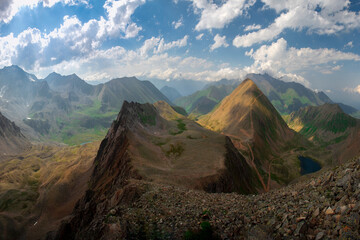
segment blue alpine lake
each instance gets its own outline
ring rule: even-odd
[[[315,172],[320,170],[321,169],[321,165],[317,162],[312,159],[307,157],[299,156],[298,158],[300,161],[301,171],[301,175],[303,175]]]

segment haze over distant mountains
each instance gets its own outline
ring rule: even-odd
[[[1,91],[0,106],[0,110],[10,119],[23,129],[24,134],[31,138],[40,139],[48,139],[72,144],[84,142],[92,138],[100,138],[104,136],[108,128],[120,109],[124,100],[133,101],[144,103],[148,102],[152,103],[161,100],[171,103],[170,100],[148,81],[140,81],[135,78],[128,78],[114,79],[106,83],[93,86],[87,83],[76,75],[63,76],[56,73],[51,74],[43,80],[39,80],[33,75],[27,73],[17,66],[12,66],[0,69],[0,87]]]

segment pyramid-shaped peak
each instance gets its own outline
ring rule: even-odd
[[[172,106],[166,102],[162,100],[154,103],[155,108],[156,108],[160,115],[160,116],[164,118],[164,119],[171,120],[182,118],[184,117],[184,116],[176,112]]]

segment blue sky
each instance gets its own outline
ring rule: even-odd
[[[41,78],[54,71],[64,75],[74,73],[89,81],[102,80],[125,76],[136,76],[141,79],[186,79],[214,81],[224,78],[235,79],[242,78],[248,73],[267,73],[287,81],[297,81],[313,89],[323,90],[336,98],[340,93],[354,97],[346,101],[360,100],[360,2],[355,0],[181,0],[29,0],[2,0],[0,4],[0,67],[16,64]]]

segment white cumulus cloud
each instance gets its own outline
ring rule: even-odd
[[[228,47],[229,45],[226,41],[226,36],[220,36],[219,34],[216,34],[215,38],[214,36],[214,42],[210,47],[210,51],[212,51],[218,48],[223,47]]]
[[[68,61],[72,59],[87,56],[100,47],[106,39],[117,38],[129,38],[137,36],[141,28],[132,21],[131,17],[137,7],[145,3],[145,0],[107,0],[104,5],[104,9],[106,13],[106,17],[100,17],[100,19],[92,19],[87,22],[83,23],[75,16],[65,16],[61,25],[48,33],[43,33],[39,30],[35,28],[30,28],[22,32],[15,37],[12,33],[7,36],[0,37],[0,65],[4,66],[12,64],[16,64],[21,66],[27,70],[59,64],[63,61]],[[79,0],[60,0],[66,4],[74,4],[80,2],[87,3],[87,1]],[[59,0],[48,0],[41,3],[47,6],[54,4]],[[35,0],[29,0],[26,4],[34,3],[34,7],[37,4]],[[163,51],[173,46],[163,45]]]
[[[173,21],[172,24],[175,29],[177,29],[182,26],[183,26],[183,17],[182,17],[177,21]]]
[[[360,85],[359,85],[354,88],[345,88],[343,89],[345,92],[354,93],[360,94]]]
[[[266,28],[246,34],[236,36],[232,44],[237,47],[249,47],[254,44],[272,40],[276,38],[286,29],[291,29],[297,31],[307,29],[308,33],[315,33],[321,35],[328,35],[337,33],[341,31],[352,30],[360,27],[360,15],[357,13],[349,10],[350,1],[348,0],[295,0],[262,0],[265,4],[264,9],[273,9],[280,15]]]
[[[237,17],[244,14],[248,8],[255,4],[256,0],[233,0],[221,1],[221,4],[219,5],[215,3],[211,0],[192,0],[195,13],[199,13],[201,15],[200,20],[197,24],[195,28],[197,31],[209,29],[218,29],[222,28],[227,24],[233,21]]]
[[[339,70],[342,66],[338,65],[334,66],[334,62],[347,60],[360,61],[360,56],[356,54],[339,51],[334,49],[322,48],[318,49],[306,48],[302,48],[298,49],[293,47],[288,47],[285,39],[281,38],[270,45],[264,45],[255,51],[252,49],[245,54],[250,57],[255,61],[250,67],[244,68],[249,72],[267,72],[278,77],[284,76],[288,79],[291,78],[308,86],[309,86],[305,79],[301,77],[300,73],[308,71],[317,71],[328,74],[330,72]]]
[[[317,66],[320,66],[324,64],[331,64],[335,61],[352,60],[356,61],[360,61],[360,56],[356,54],[352,53],[342,52],[334,49],[322,48],[318,49],[306,48],[302,48],[298,49],[293,47],[288,48],[286,40],[281,38],[270,45],[264,45],[255,51],[252,50],[246,53],[249,56],[255,60],[254,65],[262,69],[270,68],[275,69],[284,69],[288,72],[296,71],[301,70],[312,69]],[[338,67],[335,67],[335,70],[338,70]]]
[[[55,5],[57,3],[61,3],[67,5],[73,5],[82,4],[89,5],[88,0],[1,0],[0,3],[0,22],[2,21],[6,23],[9,23],[12,19],[21,9],[26,7],[33,8],[37,6],[40,4],[45,7],[51,7]]]
[[[149,39],[145,40],[143,45],[139,50],[141,56],[147,56],[149,52],[158,54],[174,48],[179,47],[178,48],[187,46],[188,36],[189,35],[185,35],[183,38],[178,40],[166,43],[165,42],[164,38],[157,37],[153,37]]]
[[[261,29],[261,25],[260,25],[252,24],[254,25],[249,25],[245,27],[244,31],[252,31]]]
[[[350,41],[343,47],[348,48],[353,48],[353,43],[354,42]]]
[[[196,40],[201,40],[204,35],[202,32],[201,34],[200,34],[196,36]]]

